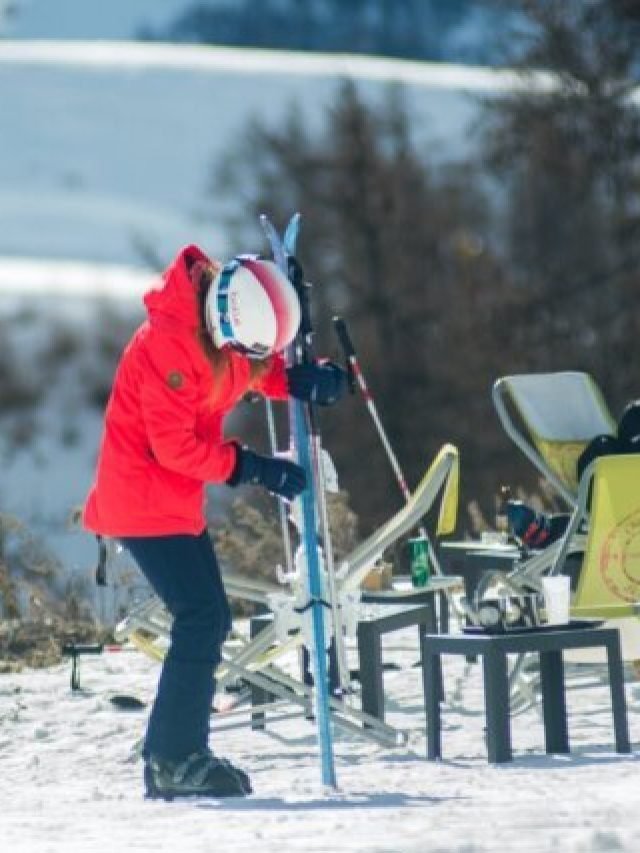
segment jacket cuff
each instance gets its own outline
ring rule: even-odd
[[[235,451],[235,461],[230,475],[225,482],[230,486],[236,486],[243,481],[242,476],[242,460],[243,454],[241,445],[235,441],[231,441],[230,443],[233,447]]]
[[[286,400],[289,395],[285,361],[282,355],[277,354],[272,357],[272,363],[270,368],[267,373],[263,376],[259,384],[259,389],[266,397],[278,400]]]

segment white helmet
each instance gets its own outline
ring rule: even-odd
[[[283,349],[292,342],[299,328],[301,316],[299,299],[291,282],[272,261],[262,260],[250,255],[240,255],[224,266],[213,281],[207,294],[205,311],[207,327],[216,347],[232,346],[253,358],[264,358]]]

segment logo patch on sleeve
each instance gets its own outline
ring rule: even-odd
[[[166,379],[167,383],[171,389],[176,390],[181,388],[184,383],[184,379],[183,374],[179,371],[175,370],[169,372]]]

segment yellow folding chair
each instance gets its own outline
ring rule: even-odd
[[[494,383],[492,397],[497,414],[507,434],[554,488],[570,508],[575,507],[578,486],[576,472],[577,460],[589,441],[597,435],[615,432],[616,425],[600,390],[592,377],[583,372],[567,371],[561,372],[503,376]]]
[[[354,589],[358,587],[375,562],[383,556],[384,552],[402,536],[418,526],[423,518],[440,498],[435,534],[436,539],[454,532],[456,526],[459,488],[459,452],[454,445],[447,443],[441,447],[407,503],[399,511],[358,546],[342,562],[337,571],[341,579],[341,589]],[[442,575],[436,556],[431,552],[431,558],[437,574]],[[445,588],[452,584],[444,584]]]
[[[587,518],[589,523],[576,589],[572,594],[570,613],[572,619],[600,618],[620,629],[623,658],[636,664],[640,656],[640,566],[640,454],[599,457],[590,464],[583,474],[576,498],[576,505],[563,538],[532,560],[526,561],[505,578],[506,585],[514,589],[540,588],[542,574],[562,574],[579,525]],[[523,708],[536,701],[536,679],[524,672],[524,660],[520,657],[511,674],[511,693],[513,702]]]
[[[598,457],[585,471],[578,492],[576,506],[550,570],[552,574],[562,571],[571,538],[584,518],[590,518],[581,570],[571,606],[571,614],[576,617],[601,617],[605,619],[637,616],[640,611],[640,454]]]

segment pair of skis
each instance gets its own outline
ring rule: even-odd
[[[339,614],[326,502],[321,443],[314,405],[290,397],[288,405],[290,438],[295,459],[305,470],[307,485],[300,498],[299,524],[307,600],[303,610],[308,612],[311,623],[311,646],[309,650],[314,687],[314,708],[320,753],[323,785],[336,789],[336,780],[331,723],[327,652],[328,646],[325,619],[327,608],[331,608],[334,619],[334,633],[339,669],[343,669],[345,660],[341,622]],[[293,283],[300,301],[301,323],[299,331],[287,354],[287,364],[309,363],[313,357],[312,339],[313,331],[310,314],[309,287],[302,279],[301,271],[295,259],[295,253],[300,224],[300,214],[294,214],[281,237],[266,215],[260,217],[261,224],[271,248],[275,263]],[[289,571],[293,570],[285,507],[280,501],[280,517]],[[267,412],[272,449],[275,449],[275,430],[271,411],[268,407]],[[323,552],[326,565],[328,584],[326,591],[321,557]],[[322,553],[318,533],[319,526],[322,532]]]

